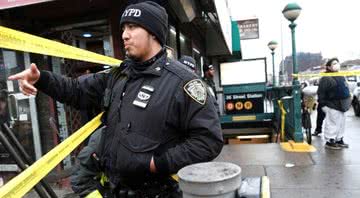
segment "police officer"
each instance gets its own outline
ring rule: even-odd
[[[179,62],[186,66],[193,72],[196,73],[196,63],[195,59],[190,56],[184,55],[179,59]]]
[[[104,127],[102,131],[101,152],[96,156],[99,160],[100,167],[108,178],[113,194],[118,195],[127,190],[138,197],[169,197],[167,190],[175,192],[176,190],[168,187],[169,175],[176,173],[180,168],[193,163],[209,161],[215,158],[221,151],[223,143],[219,119],[214,104],[213,97],[209,96],[201,80],[194,74],[176,62],[167,59],[166,51],[164,47],[168,25],[167,14],[164,8],[153,2],[148,1],[140,3],[129,5],[122,15],[120,24],[123,31],[122,36],[127,58],[120,67],[114,69],[109,73],[90,74],[87,78],[71,79],[45,71],[38,71],[36,64],[31,64],[30,68],[9,78],[11,80],[19,80],[23,93],[27,95],[35,95],[40,90],[57,100],[68,104],[80,109],[84,109],[95,106],[104,108],[105,112],[103,119]],[[118,68],[126,68],[122,70]]]
[[[215,81],[214,83],[213,79],[215,72],[213,65],[204,65],[203,69],[204,75],[203,79],[204,81],[207,85],[209,91],[215,98],[217,100],[216,90],[215,85]]]

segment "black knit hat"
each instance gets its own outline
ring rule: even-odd
[[[326,66],[331,66],[332,62],[335,61],[339,62],[339,59],[334,57],[334,58],[329,59],[326,63]]]
[[[186,55],[182,56],[179,60],[179,62],[180,62],[188,67],[192,70],[195,71],[196,69],[196,61],[191,56],[187,56]]]
[[[167,32],[168,24],[168,16],[166,11],[163,7],[156,3],[151,1],[140,2],[142,3],[132,4],[127,6],[121,17],[120,26],[122,27],[124,23],[133,23],[137,24],[141,26],[152,34],[157,38],[159,42],[162,46],[165,44]]]

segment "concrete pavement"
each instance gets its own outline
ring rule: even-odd
[[[324,148],[325,141],[323,136],[313,137],[313,144],[318,151],[311,153],[292,153],[282,151],[279,144],[274,143],[266,144],[248,144],[226,145],[221,153],[216,159],[216,161],[225,161],[237,164],[242,168],[242,177],[247,177],[268,176],[270,180],[271,198],[313,198],[323,197],[340,198],[355,198],[360,197],[360,159],[357,154],[360,153],[360,117],[355,117],[352,110],[346,113],[346,129],[345,140],[351,147],[347,149],[337,150],[330,150]],[[62,188],[55,185],[54,188],[57,196],[66,198],[75,197],[70,188]],[[32,191],[25,198],[39,197],[36,193]],[[312,118],[314,124],[316,115],[314,111]],[[286,165],[293,165],[293,167],[286,167]]]
[[[272,198],[281,198],[330,197],[335,198],[356,197],[360,197],[360,158],[357,156],[360,151],[360,117],[355,117],[352,110],[347,112],[345,141],[350,144],[350,148],[339,150],[330,150],[324,148],[325,141],[323,136],[313,137],[313,144],[318,150],[313,153],[292,153],[281,151],[279,144],[237,145],[227,145],[216,160],[219,161],[228,161],[240,165],[243,169],[242,176],[268,176],[270,180],[270,185]],[[292,164],[295,166],[287,168],[285,164]],[[314,123],[316,115],[311,115]]]

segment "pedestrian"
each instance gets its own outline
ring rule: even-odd
[[[9,77],[10,80],[18,80],[25,95],[34,95],[40,90],[59,101],[66,103],[80,109],[85,109],[91,106],[102,107],[105,111],[102,121],[104,125],[99,145],[101,153],[91,153],[92,162],[80,161],[86,171],[95,169],[94,164],[102,171],[108,180],[104,186],[104,179],[97,183],[89,178],[85,180],[72,181],[75,186],[74,190],[81,196],[85,196],[84,191],[90,192],[89,187],[96,192],[104,193],[105,186],[110,187],[110,194],[114,197],[179,197],[179,190],[170,175],[176,173],[181,168],[190,164],[209,161],[215,158],[221,151],[223,142],[219,119],[214,104],[214,99],[206,94],[206,89],[200,79],[193,73],[185,69],[179,62],[168,59],[164,45],[168,29],[168,17],[165,9],[156,3],[149,1],[139,3],[129,5],[122,14],[120,24],[122,31],[122,37],[127,58],[122,63],[121,67],[114,68],[111,72],[91,74],[85,78],[77,79],[71,79],[46,71],[38,71],[36,64],[31,64],[30,68],[18,74]],[[82,188],[83,182],[92,182],[92,185]],[[87,163],[92,165],[90,168]]]
[[[322,128],[323,122],[325,118],[325,114],[321,108],[325,106],[318,100],[317,109],[316,126],[316,127],[313,134],[311,135],[314,136],[318,136],[322,134]]]
[[[322,109],[325,106],[318,99],[317,104],[317,109],[316,126],[314,132],[312,135],[313,136],[318,136],[322,134],[323,122],[325,118],[325,114]],[[324,67],[329,60],[330,59],[325,59],[324,64],[323,62],[322,67]],[[317,85],[318,85],[318,81],[316,80],[314,84]]]
[[[213,79],[215,74],[215,71],[213,65],[204,65],[203,69],[204,75],[203,80],[207,85],[209,91],[215,98],[217,100],[216,90],[215,85],[215,83]]]
[[[195,59],[194,59],[190,56],[183,55],[179,60],[179,62],[186,66],[186,68],[190,70],[191,71],[196,74],[196,63]],[[204,82],[204,85],[208,87],[207,92],[210,96],[214,97],[214,104],[217,110],[217,114],[220,115],[220,111],[219,106],[216,99],[216,94],[214,94],[214,90],[209,87],[208,86],[206,82]]]
[[[350,109],[351,104],[351,100],[350,93],[345,77],[341,76],[325,76],[320,79],[318,91],[319,103],[323,105],[322,109],[325,114],[324,127],[324,136],[326,140],[325,148],[334,149],[348,148],[350,146],[344,142],[345,128],[345,112]],[[326,73],[337,73],[340,69],[340,64],[338,58],[332,58],[327,61],[326,66]]]
[[[184,55],[179,59],[179,62],[183,64],[189,68],[192,72],[196,73],[196,62],[194,58],[190,56]]]

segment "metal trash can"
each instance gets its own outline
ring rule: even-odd
[[[209,162],[205,163],[200,163],[187,166],[178,171],[179,181],[179,186],[183,193],[183,198],[209,197],[214,198],[235,198],[237,189],[240,188],[242,180],[241,177],[241,168],[237,165],[231,163],[225,162]]]

